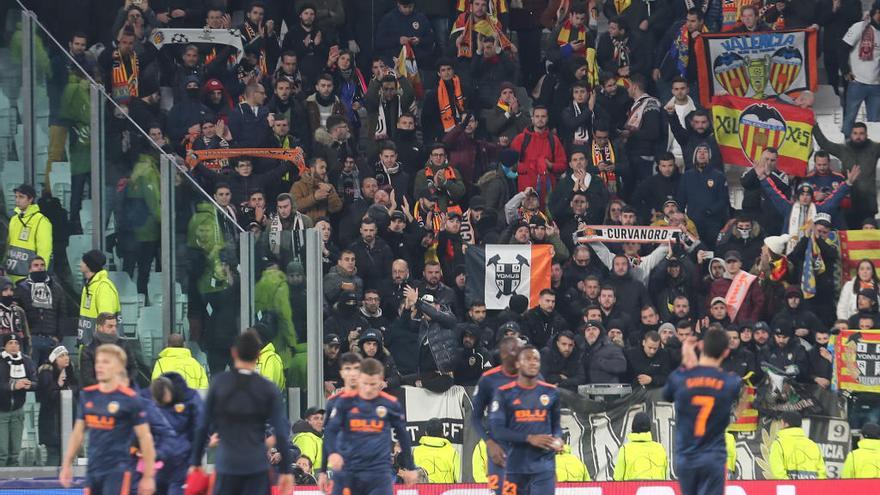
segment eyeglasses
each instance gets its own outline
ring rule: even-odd
[[[438,153],[436,152],[432,152],[431,155],[433,157],[441,157],[446,156],[446,153],[442,152]]]

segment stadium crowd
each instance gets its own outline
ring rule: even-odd
[[[833,373],[828,338],[840,328],[873,329],[880,325],[880,278],[871,260],[862,261],[852,279],[838,288],[839,252],[827,239],[836,230],[877,229],[876,167],[880,149],[855,116],[865,100],[869,120],[879,120],[880,4],[864,15],[859,0],[791,0],[752,4],[746,0],[608,0],[602,3],[561,0],[260,0],[130,0],[113,2],[25,2],[56,38],[69,44],[69,57],[54,57],[49,75],[50,161],[67,154],[73,175],[69,213],[28,184],[18,186],[7,238],[6,277],[0,279],[0,331],[6,344],[0,362],[0,466],[17,464],[26,391],[36,391],[40,401],[40,443],[48,447],[51,463],[59,463],[59,392],[95,384],[92,360],[99,344],[116,343],[126,349],[130,377],[142,387],[169,371],[184,377],[166,385],[177,403],[232,363],[228,351],[238,333],[238,235],[246,230],[257,235],[256,326],[264,345],[257,367],[280,388],[306,385],[305,229],[316,227],[323,241],[325,394],[343,387],[340,360],[348,351],[383,362],[387,390],[409,384],[442,393],[454,385],[474,386],[484,371],[501,363],[497,342],[512,334],[541,349],[543,379],[568,390],[597,383],[658,389],[681,361],[681,342],[715,325],[728,331],[731,353],[723,367],[758,386],[767,364],[800,382],[830,388]],[[833,143],[815,127],[817,148],[807,177],[789,176],[777,168],[778,150],[766,147],[752,169],[724,165],[712,127],[712,114],[698,102],[694,39],[703,32],[821,28],[827,82],[843,94],[845,143]],[[145,295],[152,263],[160,264],[160,152],[182,158],[215,151],[185,172],[210,195],[214,205],[181,180],[176,194],[176,230],[187,251],[182,287],[188,297],[189,342],[173,334],[154,363],[146,363],[137,341],[119,336],[120,299],[107,271],[107,254],[93,250],[82,254],[83,292],[73,297],[56,270],[58,238],[82,232],[79,213],[91,169],[88,127],[88,84],[85,69],[128,114],[107,110],[108,179],[126,179],[113,203],[118,228],[112,249]],[[504,311],[488,311],[484,300],[466,297],[465,251],[484,244],[549,244],[553,250],[551,284],[534,302],[515,294]],[[659,244],[583,242],[585,225],[668,226],[681,229],[674,242]],[[293,430],[307,473],[321,458],[306,442],[323,430],[323,411],[311,408]],[[243,54],[224,42],[178,42],[175,29],[239,30]],[[880,421],[879,398],[862,392],[852,401],[852,425]],[[816,248],[825,264],[812,286],[803,286],[804,258]],[[728,181],[745,190],[740,209],[734,209]],[[251,158],[223,154],[237,148],[262,149]],[[79,351],[58,345],[78,329]],[[267,149],[298,151],[291,160],[261,153]],[[207,370],[189,351],[196,346],[207,353]],[[814,104],[808,90],[794,101],[803,108]],[[442,442],[434,424],[424,445]],[[133,124],[140,126],[153,140],[140,139]],[[156,43],[156,29],[167,29],[167,38]]]

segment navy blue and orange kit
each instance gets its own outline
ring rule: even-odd
[[[500,365],[483,373],[477,383],[474,394],[473,401],[472,425],[483,441],[491,437],[491,433],[483,421],[487,416],[487,412],[495,394],[500,387],[518,380],[516,374],[508,374]],[[490,490],[494,491],[496,495],[501,495],[504,472],[504,467],[496,464],[489,457],[487,469],[487,483]]]
[[[395,397],[383,392],[375,398],[369,400],[359,397],[357,392],[347,392],[337,398],[329,415],[329,420],[324,432],[324,447],[328,456],[337,452],[344,458],[344,494],[349,495],[389,495],[393,493],[394,474],[391,469],[392,449],[392,430],[400,444],[401,452],[399,456],[401,468],[415,470],[411,452],[411,442],[402,407]]]
[[[84,421],[88,434],[88,442],[87,495],[127,495],[131,492],[132,480],[130,448],[135,437],[134,427],[146,423],[146,416],[142,404],[135,391],[127,387],[120,387],[109,393],[100,392],[98,384],[81,390],[76,419]]]
[[[723,495],[727,455],[725,439],[725,433],[742,386],[742,381],[739,376],[714,367],[698,366],[690,369],[680,368],[670,374],[664,392],[664,399],[674,403],[676,412],[675,455],[676,465],[688,467],[677,472],[683,495]]]
[[[537,448],[528,443],[527,439],[529,435],[547,434],[561,439],[562,433],[560,423],[560,399],[558,391],[555,386],[539,380],[534,387],[526,388],[515,381],[499,387],[490,407],[489,420],[491,438],[508,445],[503,488],[504,495],[537,495],[552,494],[555,489],[555,468],[556,456],[554,451]]]

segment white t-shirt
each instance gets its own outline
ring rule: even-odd
[[[688,95],[688,103],[683,105],[675,103],[675,111],[682,126],[682,127],[686,128],[686,117],[688,114],[696,109],[692,99]],[[668,150],[677,158],[682,158],[683,154],[682,148],[675,138],[670,129],[669,134],[669,145]],[[674,102],[674,96],[669,102]]]
[[[844,42],[853,48],[849,54],[849,61],[855,81],[864,84],[876,85],[880,84],[880,31],[872,27],[874,34],[874,47],[872,60],[868,61],[864,61],[859,58],[859,47],[863,31],[867,21],[861,21],[852,25],[843,38]]]

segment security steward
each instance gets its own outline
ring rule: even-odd
[[[86,346],[90,343],[96,328],[96,321],[100,313],[107,313],[116,315],[117,323],[121,325],[121,307],[117,288],[109,278],[108,272],[104,268],[106,257],[100,250],[90,250],[83,255],[80,265],[80,271],[86,279],[82,290],[78,326],[78,340]]]
[[[47,270],[53,247],[53,230],[51,222],[40,212],[40,208],[35,202],[36,191],[32,185],[23,184],[14,190],[15,196],[15,203],[14,216],[9,220],[9,225],[5,266],[7,276],[15,283],[27,276],[30,270],[31,261],[38,255],[47,261]]]
[[[645,412],[640,412],[633,418],[632,431],[628,436],[628,442],[620,448],[615,466],[613,480],[618,481],[645,480],[666,480],[668,472],[668,458],[665,450],[660,443],[653,441],[651,433],[651,422],[649,417]]]
[[[802,423],[801,417],[797,412],[788,411],[783,413],[781,418],[782,426],[770,450],[770,460],[771,475],[773,479],[805,480],[826,478],[826,471],[823,456],[817,444],[808,438],[801,427]]]
[[[880,478],[880,426],[875,423],[867,423],[862,426],[861,433],[862,438],[858,443],[858,448],[847,455],[843,467],[841,478],[847,479],[862,478]]]

